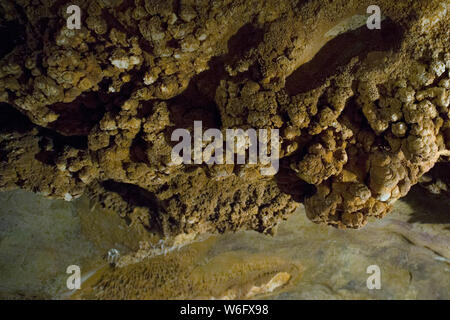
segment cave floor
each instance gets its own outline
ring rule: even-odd
[[[161,250],[161,254],[141,259],[138,263],[113,268],[106,260],[108,248],[116,248],[125,255],[133,251],[133,245],[140,240],[123,225],[123,220],[113,215],[103,216],[100,225],[86,219],[86,215],[94,215],[96,208],[87,209],[86,199],[81,198],[74,201],[50,200],[26,191],[0,192],[0,298],[14,299],[27,298],[66,299],[253,299],[450,299],[450,200],[446,197],[431,195],[416,186],[407,197],[395,203],[394,209],[385,219],[373,222],[361,230],[340,230],[312,223],[306,218],[303,207],[279,226],[275,236],[262,235],[252,231],[243,231],[231,234],[209,236],[181,247]],[[67,277],[66,269],[69,265],[80,265],[82,275],[82,289],[70,292],[66,286]],[[380,289],[368,289],[366,281],[372,275],[367,273],[367,267],[377,265],[381,271]],[[100,231],[97,235],[90,227]]]

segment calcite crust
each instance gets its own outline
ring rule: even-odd
[[[169,237],[181,234],[198,234],[250,229],[272,234],[278,222],[288,217],[300,203],[304,203],[308,217],[313,221],[341,228],[361,228],[372,217],[380,218],[386,215],[395,201],[406,195],[411,187],[439,161],[448,161],[450,154],[450,101],[449,2],[441,0],[378,0],[383,16],[380,30],[369,30],[361,21],[372,1],[230,0],[207,1],[125,0],[57,1],[5,0],[0,3],[1,36],[5,45],[0,54],[0,190],[22,188],[69,201],[85,194],[106,208],[113,209],[128,221],[142,224],[150,231]],[[274,176],[261,176],[258,165],[170,165],[172,147],[171,132],[178,128],[193,129],[193,121],[202,121],[205,128],[279,129],[281,138],[281,170]],[[66,7],[77,4],[82,10],[81,30],[68,29]]]

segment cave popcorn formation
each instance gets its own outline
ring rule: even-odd
[[[378,1],[384,17],[380,30],[368,30],[366,26],[354,26],[354,18],[365,14],[370,1],[311,1],[277,0],[223,1],[109,0],[57,2],[53,1],[5,0],[0,3],[3,48],[0,57],[0,190],[23,188],[54,198],[70,201],[86,194],[102,206],[114,210],[131,223],[137,223],[166,237],[188,234],[214,233],[249,229],[272,234],[278,222],[288,217],[300,203],[304,203],[308,217],[313,221],[341,228],[361,228],[370,217],[381,218],[387,214],[395,201],[406,195],[411,187],[439,161],[448,161],[450,145],[450,70],[448,1],[426,0]],[[259,166],[250,164],[170,165],[171,133],[178,128],[193,130],[194,121],[202,121],[205,128],[234,129],[280,129],[280,170],[274,177],[261,175]],[[66,25],[68,5],[79,5],[82,13],[81,28],[69,30]]]

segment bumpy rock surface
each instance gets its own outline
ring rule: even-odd
[[[206,1],[127,0],[55,1],[5,0],[0,3],[0,36],[3,44],[0,53],[0,190],[23,188],[51,197],[71,200],[85,193],[106,208],[116,210],[127,222],[141,224],[148,230],[168,237],[184,234],[234,231],[244,228],[271,234],[278,222],[289,217],[300,201],[305,204],[307,216],[313,221],[343,228],[358,228],[366,224],[370,217],[380,218],[386,215],[395,201],[408,193],[409,189],[439,161],[448,161],[450,145],[450,67],[449,1],[427,0],[378,1],[383,17],[380,31],[366,28],[366,9],[373,1],[230,0]],[[170,165],[171,133],[178,128],[193,129],[193,120],[202,120],[204,128],[281,129],[281,170],[274,176],[261,176],[256,165]],[[82,10],[81,30],[69,30],[66,25],[66,7],[77,4]]]

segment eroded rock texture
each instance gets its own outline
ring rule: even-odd
[[[140,224],[167,237],[183,234],[235,231],[242,228],[271,233],[278,222],[288,217],[299,203],[304,202],[308,216],[312,221],[342,228],[360,228],[372,217],[381,218],[389,211],[393,202],[406,194],[415,183],[439,161],[448,161],[450,145],[450,101],[449,2],[440,0],[378,0],[384,18],[379,31],[366,28],[366,9],[374,1],[230,0],[126,0],[58,1],[2,0],[0,4],[0,17],[2,44],[0,66],[0,189],[24,188],[55,198],[70,200],[86,193],[107,209],[113,209],[130,223]],[[275,176],[261,176],[257,165],[188,165],[170,166],[171,134],[176,127],[192,129],[194,120],[202,120],[205,128],[278,128],[282,134],[281,169]],[[66,28],[66,7],[71,4],[79,5],[82,11],[82,26],[79,31]]]

